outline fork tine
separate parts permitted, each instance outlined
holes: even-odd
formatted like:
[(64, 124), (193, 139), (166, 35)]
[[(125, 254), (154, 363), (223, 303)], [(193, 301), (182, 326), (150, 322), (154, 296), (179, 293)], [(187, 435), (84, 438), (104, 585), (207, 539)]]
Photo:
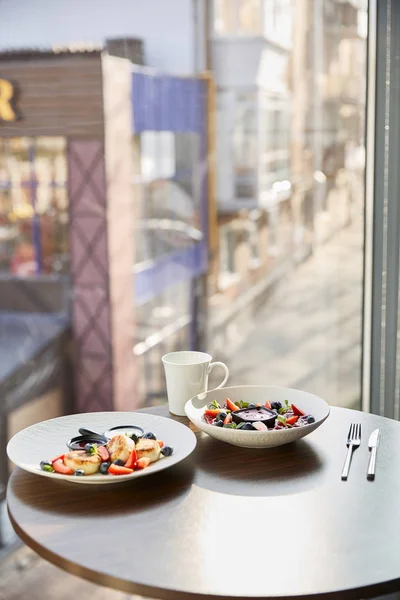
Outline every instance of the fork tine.
[(359, 424), (359, 433), (358, 437), (360, 442), (361, 442), (361, 424)]
[(354, 424), (352, 423), (350, 426), (348, 434), (347, 440), (349, 443), (352, 439), (352, 435), (353, 429)]

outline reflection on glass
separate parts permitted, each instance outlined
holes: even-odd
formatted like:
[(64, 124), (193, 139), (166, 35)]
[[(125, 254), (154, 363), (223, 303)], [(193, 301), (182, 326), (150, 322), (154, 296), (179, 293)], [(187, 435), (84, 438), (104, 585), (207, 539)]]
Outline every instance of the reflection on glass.
[(21, 276), (28, 276), (43, 273), (66, 272), (68, 265), (68, 202), (66, 189), (67, 175), (66, 152), (65, 138), (47, 137), (21, 138), (0, 139), (0, 245), (0, 269)]
[(136, 247), (135, 264), (151, 260), (155, 260), (174, 251), (187, 247), (202, 239), (200, 221), (201, 165), (199, 160), (200, 144), (198, 135), (194, 133), (185, 133), (146, 131), (139, 136), (135, 136), (134, 142), (140, 150), (141, 171), (135, 181), (137, 191), (136, 196), (139, 200), (138, 213), (139, 218), (136, 228)]

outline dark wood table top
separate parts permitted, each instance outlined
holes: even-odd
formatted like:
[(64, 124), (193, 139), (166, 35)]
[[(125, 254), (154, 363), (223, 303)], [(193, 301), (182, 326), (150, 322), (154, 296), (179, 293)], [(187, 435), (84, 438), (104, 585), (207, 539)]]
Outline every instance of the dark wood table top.
[[(238, 598), (243, 599), (321, 598), (354, 599), (371, 597), (400, 590), (400, 423), (379, 417), (334, 407), (326, 423), (308, 437), (294, 444), (266, 450), (242, 449), (219, 442), (198, 431), (198, 447), (188, 459), (166, 471), (118, 486), (82, 486), (57, 482), (15, 469), (11, 477), (7, 496), (10, 517), (17, 532), (24, 542), (49, 561), (70, 572), (95, 582), (128, 592), (169, 600)], [(340, 477), (346, 450), (344, 441), (351, 421), (362, 422), (362, 447), (355, 452), (348, 482), (342, 482)], [(382, 432), (375, 482), (367, 481), (368, 436), (378, 426)], [(169, 416), (166, 406), (146, 411)]]

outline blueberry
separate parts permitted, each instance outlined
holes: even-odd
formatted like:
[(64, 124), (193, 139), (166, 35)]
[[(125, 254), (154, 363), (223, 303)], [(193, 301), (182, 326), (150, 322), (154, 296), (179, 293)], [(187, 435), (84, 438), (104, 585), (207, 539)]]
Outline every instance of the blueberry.
[(251, 423), (245, 422), (242, 428), (244, 430), (254, 430), (254, 429)]
[(117, 459), (113, 461), (113, 464), (119, 466), (124, 466), (125, 462), (119, 459)]
[(312, 416), (310, 415), (306, 417), (307, 423), (310, 424), (314, 423), (315, 422), (315, 418)]
[(92, 455), (96, 454), (97, 450), (97, 445), (95, 444), (87, 443), (85, 446), (85, 450), (87, 454)]
[(144, 439), (148, 439), (155, 440), (157, 439), (155, 435), (153, 433), (149, 432), (147, 434), (146, 432), (143, 436)]
[(74, 472), (74, 476), (84, 476), (85, 473), (84, 472), (82, 469), (79, 469)]
[(249, 409), (252, 408), (256, 408), (256, 404), (254, 403), (249, 403), (248, 407)]
[(282, 406), (281, 402), (277, 401), (275, 401), (271, 403), (271, 408), (277, 410), (277, 411), (281, 409), (282, 407)]
[(217, 420), (222, 421), (224, 421), (227, 415), (228, 414), (224, 412), (220, 412), (217, 416)]
[(161, 450), (161, 454), (163, 454), (165, 456), (171, 456), (173, 453), (173, 448), (169, 446), (164, 446)]
[(223, 427), (223, 419), (218, 419), (212, 424), (218, 427)]
[(100, 465), (100, 473), (106, 475), (108, 474), (108, 469), (110, 465), (110, 462), (105, 462)]
[(40, 463), (40, 467), (43, 471), (50, 472), (54, 472), (51, 462), (47, 461), (41, 461)]

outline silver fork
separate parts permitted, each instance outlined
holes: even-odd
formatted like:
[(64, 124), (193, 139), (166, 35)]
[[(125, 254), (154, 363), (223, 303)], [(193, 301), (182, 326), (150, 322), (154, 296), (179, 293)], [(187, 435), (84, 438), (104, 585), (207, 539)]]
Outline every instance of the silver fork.
[(350, 426), (346, 444), (348, 448), (348, 450), (341, 477), (342, 480), (347, 480), (349, 472), (353, 451), (359, 447), (361, 443), (361, 424), (353, 423)]

